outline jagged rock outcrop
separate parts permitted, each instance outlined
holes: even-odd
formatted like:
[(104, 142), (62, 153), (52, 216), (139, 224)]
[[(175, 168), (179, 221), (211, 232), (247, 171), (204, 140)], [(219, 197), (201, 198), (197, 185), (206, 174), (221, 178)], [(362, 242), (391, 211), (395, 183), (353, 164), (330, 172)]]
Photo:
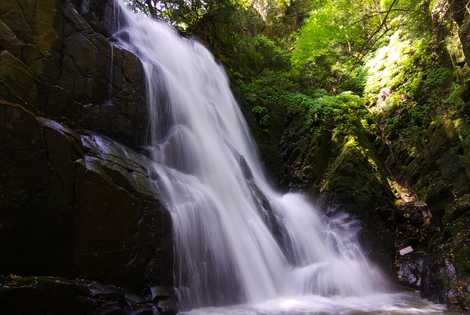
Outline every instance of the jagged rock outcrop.
[(46, 1), (3, 1), (0, 6), (0, 98), (20, 104), (31, 110), (60, 121), (66, 121), (70, 127), (97, 131), (132, 146), (145, 145), (148, 124), (145, 101), (145, 79), (142, 65), (135, 55), (114, 45), (109, 37), (115, 23), (115, 9), (112, 1), (74, 1), (76, 5), (69, 1), (50, 0)]
[(36, 116), (18, 105), (0, 102), (0, 137), (3, 145), (0, 155), (2, 166), (0, 177), (2, 184), (0, 188), (1, 221), (0, 238), (3, 256), (0, 266), (0, 273), (43, 274), (84, 277), (125, 286), (129, 288), (141, 288), (153, 284), (172, 285), (172, 263), (171, 218), (158, 199), (158, 190), (154, 182), (155, 175), (151, 160), (108, 138), (90, 133), (78, 134), (54, 121)]
[(118, 285), (134, 290), (155, 286), (172, 286), (172, 239), (170, 215), (160, 202), (152, 162), (142, 152), (147, 142), (148, 122), (146, 105), (145, 80), (142, 64), (131, 52), (113, 45), (111, 33), (115, 29), (117, 12), (112, 1), (26, 0), (0, 1), (0, 140), (2, 144), (0, 151), (0, 245), (2, 251), (0, 274), (43, 275), (57, 275), (70, 278), (81, 277)]

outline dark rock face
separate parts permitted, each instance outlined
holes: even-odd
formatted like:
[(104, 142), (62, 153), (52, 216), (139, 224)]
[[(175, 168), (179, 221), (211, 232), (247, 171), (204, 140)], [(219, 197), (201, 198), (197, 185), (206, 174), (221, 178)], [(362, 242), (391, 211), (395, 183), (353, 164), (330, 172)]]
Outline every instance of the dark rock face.
[[(88, 129), (102, 133), (131, 146), (145, 145), (147, 138), (148, 121), (146, 111), (145, 78), (142, 65), (135, 55), (121, 48), (114, 46), (108, 37), (113, 25), (113, 1), (76, 1), (76, 6), (70, 1), (59, 1), (55, 0), (24, 2), (17, 0), (0, 3), (0, 51), (0, 96), (6, 100), (21, 104), (27, 108), (59, 121), (65, 121), (71, 128)], [(86, 11), (83, 17), (78, 10)], [(29, 14), (23, 15), (23, 11)], [(24, 31), (29, 28), (29, 32)]]
[[(410, 206), (400, 206), (401, 219), (397, 221), (397, 230), (402, 241), (413, 245), (416, 250), (414, 261), (423, 261), (419, 275), (422, 279), (420, 288), (425, 297), (447, 304), (454, 308), (468, 310), (470, 306), (470, 293), (467, 288), (470, 281), (470, 253), (469, 249), (470, 231), (467, 226), (470, 222), (469, 184), (469, 166), (465, 156), (468, 149), (466, 142), (462, 141), (467, 133), (465, 126), (455, 128), (453, 122), (444, 120), (430, 126), (419, 140), (412, 136), (393, 142), (386, 152), (386, 164), (401, 180), (414, 190), (421, 201)], [(397, 263), (401, 270), (409, 258), (399, 257)]]
[[(0, 231), (2, 246), (6, 250), (1, 263), (3, 272), (12, 271), (19, 268), (23, 269), (27, 266), (37, 266), (37, 268), (54, 269), (57, 265), (66, 266), (66, 262), (60, 259), (65, 255), (57, 254), (67, 250), (61, 242), (70, 237), (69, 232), (64, 229), (63, 221), (66, 217), (65, 213), (71, 209), (57, 207), (52, 211), (45, 211), (45, 205), (55, 196), (48, 195), (48, 185), (53, 177), (48, 167), (47, 148), (40, 124), (33, 115), (20, 107), (2, 102), (0, 106), (0, 136), (2, 143), (0, 158), (2, 165), (0, 172), (0, 179), (2, 183), (0, 187), (0, 217), (1, 227)], [(42, 248), (39, 244), (46, 243), (49, 237), (56, 240), (56, 247)]]
[(0, 160), (3, 166), (0, 172), (2, 183), (0, 190), (1, 219), (0, 240), (4, 258), (0, 263), (0, 273), (43, 274), (56, 274), (85, 277), (135, 288), (156, 284), (172, 285), (172, 263), (171, 218), (158, 200), (158, 191), (152, 179), (153, 170), (150, 161), (145, 157), (105, 137), (88, 133), (80, 135), (51, 120), (36, 117), (20, 106), (2, 102), (0, 106), (0, 136), (5, 149), (0, 152)]
[(246, 181), (250, 190), (251, 195), (257, 207), (258, 212), (260, 216), (273, 235), (276, 241), (284, 252), (287, 258), (292, 260), (294, 262), (292, 242), (280, 218), (273, 209), (269, 201), (256, 184), (254, 180), (252, 171), (248, 165), (245, 159), (242, 155), (239, 155), (239, 163)]
[(112, 1), (52, 0), (31, 1), (14, 0), (0, 2), (0, 164), (0, 247), (2, 251), (0, 274), (44, 275), (86, 278), (122, 286), (134, 290), (157, 286), (172, 286), (173, 280), (171, 216), (160, 202), (152, 162), (139, 152), (147, 143), (148, 116), (146, 106), (145, 77), (142, 65), (135, 55), (112, 44), (111, 34), (116, 24), (116, 11)]
[(63, 315), (99, 315), (108, 314), (125, 315), (136, 314), (145, 315), (171, 314), (176, 311), (167, 306), (174, 303), (168, 289), (158, 288), (159, 294), (153, 294), (155, 288), (138, 295), (130, 294), (121, 288), (110, 285), (104, 285), (97, 282), (84, 280), (71, 280), (55, 277), (25, 277), (9, 276), (0, 278), (0, 302), (3, 312), (13, 315), (19, 314), (24, 315), (44, 314)]
[[(148, 123), (145, 96), (145, 78), (142, 66), (137, 57), (125, 50), (114, 46), (103, 34), (96, 33), (78, 13), (74, 6), (70, 4), (65, 4), (58, 23), (61, 31), (58, 35), (61, 46), (59, 51), (55, 52), (49, 60), (45, 69), (45, 75), (48, 85), (40, 92), (44, 99), (40, 103), (40, 107), (48, 116), (56, 118), (65, 117), (72, 127), (88, 129), (100, 132), (130, 145), (140, 145), (145, 143)], [(58, 73), (53, 72), (61, 67), (62, 71)]]

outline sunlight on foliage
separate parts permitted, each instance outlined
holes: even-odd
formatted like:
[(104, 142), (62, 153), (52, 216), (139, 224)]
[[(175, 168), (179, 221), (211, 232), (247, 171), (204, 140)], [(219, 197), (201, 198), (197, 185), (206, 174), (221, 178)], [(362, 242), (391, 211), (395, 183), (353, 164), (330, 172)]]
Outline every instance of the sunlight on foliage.
[(310, 17), (301, 30), (292, 57), (294, 63), (300, 63), (305, 61), (328, 53), (332, 51), (338, 51), (342, 49), (350, 50), (353, 41), (360, 37), (363, 30), (360, 23), (347, 24), (358, 18), (355, 12), (359, 11), (358, 2), (346, 0), (335, 0), (337, 1), (328, 0), (319, 7), (314, 9), (311, 13)]
[(398, 85), (403, 83), (408, 79), (406, 71), (413, 65), (414, 59), (425, 47), (425, 41), (422, 39), (409, 39), (406, 34), (398, 29), (390, 38), (388, 45), (378, 49), (374, 56), (366, 63), (366, 68), (368, 72), (368, 76), (365, 88), (365, 96), (371, 100), (378, 96), (382, 89), (386, 88), (392, 90)]

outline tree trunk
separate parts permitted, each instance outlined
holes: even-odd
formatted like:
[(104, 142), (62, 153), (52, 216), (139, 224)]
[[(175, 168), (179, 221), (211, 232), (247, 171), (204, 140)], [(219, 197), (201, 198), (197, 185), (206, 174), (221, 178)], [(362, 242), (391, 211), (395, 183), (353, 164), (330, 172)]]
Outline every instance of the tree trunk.
[(457, 23), (459, 30), (459, 37), (462, 45), (466, 63), (469, 64), (470, 58), (470, 3), (466, 0), (450, 0), (450, 12), (453, 20)]
[(445, 41), (449, 34), (449, 30), (445, 23), (450, 20), (449, 5), (449, 0), (438, 0), (433, 7), (431, 15), (432, 25), (432, 39), (431, 46), (434, 51), (438, 54), (440, 59), (443, 64), (450, 66), (452, 65), (451, 58), (446, 48)]

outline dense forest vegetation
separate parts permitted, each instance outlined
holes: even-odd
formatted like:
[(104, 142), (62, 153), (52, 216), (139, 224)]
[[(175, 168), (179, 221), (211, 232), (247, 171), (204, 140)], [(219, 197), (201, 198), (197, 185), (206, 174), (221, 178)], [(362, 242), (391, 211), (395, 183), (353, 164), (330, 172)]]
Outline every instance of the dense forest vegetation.
[[(369, 136), (387, 143), (392, 136), (399, 138), (394, 132), (405, 131), (405, 127), (425, 129), (445, 116), (452, 120), (465, 118), (465, 103), (468, 98), (468, 70), (467, 61), (470, 55), (468, 9), (466, 1), (424, 1), (419, 0), (373, 1), (317, 1), (311, 0), (261, 1), (129, 1), (131, 5), (173, 25), (183, 34), (196, 37), (208, 46), (227, 70), (235, 88), (239, 91), (244, 107), (256, 122), (256, 132), (268, 150), (281, 128), (277, 128), (287, 113), (305, 112), (303, 128), (319, 134), (324, 129), (332, 131), (337, 143), (356, 126)], [(457, 128), (463, 132), (463, 123)]]
[[(372, 260), (380, 265), (395, 282), (420, 291), (423, 297), (447, 305), (454, 312), (470, 311), (470, 3), (465, 0), (125, 0), (132, 9), (172, 25), (183, 37), (194, 38), (207, 46), (226, 71), (236, 97), (254, 135), (264, 167), (279, 191), (305, 191), (330, 215), (343, 210), (362, 220), (361, 242)], [(144, 72), (137, 57), (117, 45), (107, 17), (111, 1), (85, 0), (44, 1), (0, 0), (0, 144), (0, 245), (5, 254), (0, 264), (0, 289), (0, 303), (14, 310), (26, 300), (18, 292), (30, 299), (81, 314), (97, 309), (126, 305), (147, 311), (157, 302), (160, 314), (173, 314), (172, 273), (171, 221), (151, 183), (155, 178), (148, 152), (144, 150), (148, 120), (147, 109), (138, 105), (145, 103)], [(141, 293), (145, 288), (158, 286), (143, 303), (131, 298), (120, 289), (105, 287), (93, 282), (47, 278), (16, 277), (9, 274), (62, 276), (68, 279), (81, 277), (113, 284)], [(402, 256), (400, 250), (411, 246), (412, 252)], [(38, 314), (30, 309), (20, 314)]]

